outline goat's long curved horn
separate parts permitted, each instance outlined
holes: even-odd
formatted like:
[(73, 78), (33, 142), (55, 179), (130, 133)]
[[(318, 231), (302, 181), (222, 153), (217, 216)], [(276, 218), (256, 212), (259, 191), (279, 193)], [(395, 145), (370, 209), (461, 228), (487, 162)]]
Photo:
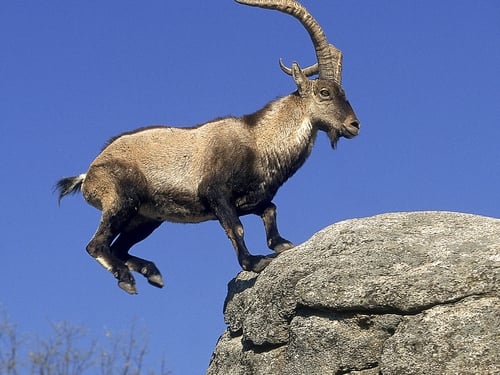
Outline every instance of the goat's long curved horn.
[(341, 84), (342, 54), (340, 50), (329, 44), (321, 27), (304, 6), (293, 0), (236, 0), (238, 3), (258, 7), (276, 10), (291, 15), (300, 21), (309, 34), (314, 46), (318, 63), (318, 71), (320, 79), (332, 79)]

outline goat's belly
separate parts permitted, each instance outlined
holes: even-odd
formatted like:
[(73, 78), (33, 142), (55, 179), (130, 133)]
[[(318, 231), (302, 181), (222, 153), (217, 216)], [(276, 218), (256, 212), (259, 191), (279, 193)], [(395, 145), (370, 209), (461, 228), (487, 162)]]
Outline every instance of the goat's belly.
[(215, 219), (215, 216), (204, 207), (201, 202), (193, 201), (186, 201), (178, 202), (170, 198), (166, 197), (143, 203), (139, 209), (139, 213), (143, 216), (160, 221), (165, 221), (181, 223), (197, 223)]

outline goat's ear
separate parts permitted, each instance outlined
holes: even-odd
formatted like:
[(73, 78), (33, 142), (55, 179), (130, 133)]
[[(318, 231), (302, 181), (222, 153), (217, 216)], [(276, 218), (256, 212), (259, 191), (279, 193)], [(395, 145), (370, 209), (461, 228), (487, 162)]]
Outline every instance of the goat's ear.
[(309, 82), (306, 76), (302, 70), (296, 62), (293, 62), (292, 67), (292, 76), (297, 86), (299, 94), (303, 96), (307, 95), (308, 91)]

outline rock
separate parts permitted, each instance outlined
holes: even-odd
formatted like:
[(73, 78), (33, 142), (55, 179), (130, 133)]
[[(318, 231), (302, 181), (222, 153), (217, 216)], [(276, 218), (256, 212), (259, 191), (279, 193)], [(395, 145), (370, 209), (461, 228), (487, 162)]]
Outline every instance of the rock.
[(499, 352), (500, 334), (500, 310), (498, 304), (498, 297), (471, 297), (456, 303), (437, 306), (414, 316), (408, 316), (398, 328), (393, 336), (388, 339), (382, 352), (381, 370), (383, 374), (498, 374), (500, 369), (498, 365), (500, 359)]
[(242, 271), (230, 284), (223, 312), (228, 328), (217, 343), (207, 375), (260, 375), (390, 374), (500, 374), (499, 358), (500, 318), (499, 296), (500, 220), (473, 215), (444, 212), (416, 212), (387, 214), (341, 222), (320, 231), (304, 244), (281, 254), (260, 275)]

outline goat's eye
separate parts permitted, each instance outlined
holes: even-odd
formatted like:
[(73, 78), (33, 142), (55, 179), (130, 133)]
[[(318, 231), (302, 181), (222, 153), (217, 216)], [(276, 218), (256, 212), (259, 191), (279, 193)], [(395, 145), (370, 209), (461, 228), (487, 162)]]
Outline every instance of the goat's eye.
[(330, 96), (330, 91), (327, 89), (325, 88), (321, 88), (319, 92), (321, 97), (324, 98), (329, 98)]

